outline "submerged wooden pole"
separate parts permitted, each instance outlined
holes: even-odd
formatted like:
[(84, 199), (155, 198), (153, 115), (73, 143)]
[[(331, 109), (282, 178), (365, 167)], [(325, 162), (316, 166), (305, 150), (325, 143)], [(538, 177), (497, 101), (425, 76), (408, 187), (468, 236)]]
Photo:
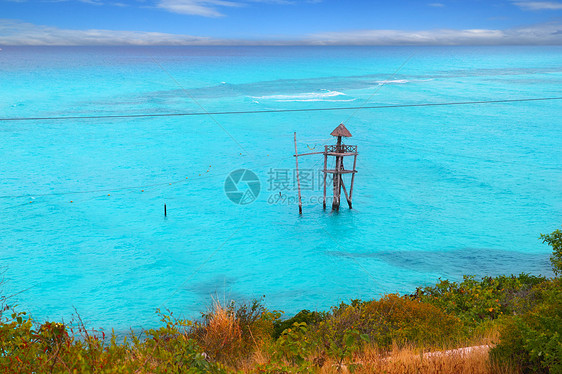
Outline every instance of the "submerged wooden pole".
[[(348, 203), (349, 208), (351, 209), (352, 206), (351, 201), (350, 195), (348, 195), (347, 190), (343, 181), (343, 175), (340, 175), (340, 183), (343, 189), (346, 199)], [(343, 163), (343, 157), (342, 159), (342, 170), (344, 170), (345, 169)]]
[(341, 178), (341, 185), (342, 187), (346, 198), (350, 209), (351, 209), (351, 201), (344, 183), (343, 184), (343, 177), (339, 177)]
[[(344, 157), (336, 155), (336, 164), (333, 177), (334, 183), (333, 182), (334, 189), (334, 193), (332, 206), (332, 210), (339, 211), (340, 200), (341, 190), (341, 173), (340, 173), (342, 161)], [(338, 135), (337, 142), (335, 152), (336, 154), (341, 153), (341, 145), (342, 137)]]
[(325, 146), (324, 157), (324, 176), (323, 195), (323, 208), (325, 211), (326, 207), (326, 191), (327, 171), (327, 157), (328, 159), (327, 150), (328, 146)]
[(298, 153), (297, 149), (296, 132), (294, 132), (294, 139), (295, 151), (296, 169), (296, 173), (298, 189), (299, 210), (299, 214), (302, 214), (302, 203), (301, 196), (300, 183), (298, 165)]
[(349, 208), (352, 209), (352, 196), (354, 184), (354, 178), (356, 173), (355, 172), (356, 168), (357, 154), (355, 154), (354, 157), (354, 161), (352, 170), (355, 171), (352, 173), (351, 182), (349, 196)]
[(338, 193), (339, 187), (338, 189), (339, 178), (339, 174), (337, 171), (339, 167), (339, 159), (340, 158), (336, 157), (336, 163), (333, 175), (333, 193), (332, 210), (338, 210), (339, 208)]

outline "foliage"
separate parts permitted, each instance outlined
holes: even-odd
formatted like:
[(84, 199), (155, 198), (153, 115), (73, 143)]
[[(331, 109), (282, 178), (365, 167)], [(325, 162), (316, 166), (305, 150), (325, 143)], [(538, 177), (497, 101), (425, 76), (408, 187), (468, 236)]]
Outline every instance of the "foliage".
[(553, 271), (557, 276), (562, 275), (562, 231), (559, 229), (547, 235), (541, 233), (540, 239), (542, 239), (543, 243), (547, 243), (549, 245), (553, 248), (553, 253), (550, 258), (551, 263)]
[(278, 338), (274, 347), (273, 356), (276, 359), (284, 359), (294, 365), (301, 365), (305, 364), (313, 346), (313, 342), (306, 323), (304, 322), (299, 323), (295, 322), (291, 328), (285, 329), (279, 338)]
[(294, 316), (286, 320), (281, 321), (281, 320), (275, 322), (274, 327), (274, 332), (273, 337), (276, 339), (280, 337), (284, 330), (288, 329), (296, 323), (305, 323), (309, 326), (316, 325), (320, 322), (326, 319), (328, 313), (324, 312), (311, 311), (304, 309), (306, 310), (302, 310)]
[(264, 305), (264, 299), (255, 299), (246, 304), (243, 303), (236, 307), (235, 303), (230, 304), (234, 311), (235, 309), (235, 318), (239, 321), (242, 331), (242, 336), (251, 338), (251, 342), (255, 345), (259, 346), (264, 343), (270, 340), (282, 313), (278, 311), (269, 311)]
[(463, 281), (459, 283), (442, 280), (434, 286), (419, 288), (409, 298), (432, 304), (458, 317), (465, 323), (471, 326), (475, 326), (480, 323), (489, 320), (493, 320), (504, 315), (520, 314), (530, 309), (536, 304), (538, 296), (533, 287), (545, 281), (546, 278), (523, 273), (518, 276), (483, 277), (480, 281), (473, 276), (464, 276)]
[(525, 373), (562, 373), (562, 280), (555, 279), (535, 287), (542, 296), (541, 301), (535, 308), (521, 315), (506, 320), (500, 335), (500, 342), (492, 351), (492, 357), (498, 361), (508, 362), (519, 368)]
[(81, 323), (77, 331), (61, 323), (48, 322), (37, 324), (23, 312), (14, 312), (8, 316), (3, 316), (0, 326), (0, 372), (77, 372), (106, 373), (128, 373), (141, 370), (155, 373), (174, 372), (197, 373), (223, 373), (227, 372), (219, 365), (208, 361), (194, 340), (187, 337), (184, 330), (191, 323), (188, 321), (176, 320), (169, 315), (161, 316), (165, 326), (158, 329), (147, 330), (143, 339), (132, 335), (130, 341), (118, 342), (114, 334), (108, 339), (103, 332), (87, 331)]
[(350, 334), (354, 335), (356, 344), (361, 342), (369, 342), (381, 347), (391, 347), (393, 343), (400, 345), (413, 344), (431, 346), (440, 346), (447, 340), (457, 338), (462, 331), (462, 324), (457, 318), (428, 303), (424, 303), (394, 294), (385, 295), (382, 299), (365, 302), (355, 300), (349, 305), (343, 304), (336, 308), (333, 308), (331, 316), (319, 326), (319, 332), (323, 341), (341, 348), (349, 346), (352, 341)]

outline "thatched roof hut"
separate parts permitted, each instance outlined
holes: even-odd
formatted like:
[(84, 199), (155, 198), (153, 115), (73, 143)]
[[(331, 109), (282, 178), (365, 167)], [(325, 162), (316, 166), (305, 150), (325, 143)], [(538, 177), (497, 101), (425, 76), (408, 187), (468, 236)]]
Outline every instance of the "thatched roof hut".
[(341, 137), (352, 137), (351, 133), (349, 131), (344, 125), (342, 122), (339, 126), (334, 129), (331, 133), (332, 136)]

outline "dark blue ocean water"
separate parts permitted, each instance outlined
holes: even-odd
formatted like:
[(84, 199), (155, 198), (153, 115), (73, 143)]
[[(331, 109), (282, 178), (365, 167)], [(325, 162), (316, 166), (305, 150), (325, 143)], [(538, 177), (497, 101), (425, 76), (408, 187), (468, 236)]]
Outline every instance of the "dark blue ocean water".
[[(0, 264), (4, 270), (4, 293), (19, 293), (16, 301), (38, 319), (71, 319), (75, 307), (88, 326), (122, 329), (157, 324), (156, 308), (167, 308), (191, 318), (206, 310), (213, 300), (246, 300), (265, 295), (267, 306), (293, 313), (303, 308), (322, 309), (352, 298), (375, 298), (387, 292), (407, 293), (441, 278), (460, 280), (463, 274), (487, 275), (526, 272), (549, 275), (549, 249), (537, 237), (560, 227), (562, 216), (562, 106), (561, 100), (470, 105), (202, 116), (54, 120), (0, 121)], [(3, 48), (0, 52), (0, 118), (11, 118), (306, 109), (552, 97), (562, 97), (562, 47), (312, 47), (106, 48)], [(343, 205), (339, 214), (321, 210), (323, 159), (318, 155), (300, 159), (303, 181), (304, 215), (297, 215), (292, 132), (297, 131), (299, 152), (314, 152), (333, 142), (330, 133), (342, 120), (354, 136), (346, 141), (359, 149), (352, 211)], [(260, 195), (250, 204), (236, 205), (224, 194), (224, 182), (230, 172), (242, 168), (250, 169), (260, 178)]]

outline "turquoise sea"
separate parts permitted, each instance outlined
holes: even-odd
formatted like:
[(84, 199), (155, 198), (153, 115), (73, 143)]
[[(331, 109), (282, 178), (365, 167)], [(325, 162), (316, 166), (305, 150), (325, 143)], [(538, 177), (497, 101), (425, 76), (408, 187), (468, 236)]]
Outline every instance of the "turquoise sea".
[[(14, 294), (19, 307), (39, 319), (71, 320), (76, 310), (89, 327), (125, 329), (157, 326), (156, 307), (192, 318), (205, 311), (213, 300), (245, 300), (265, 296), (267, 306), (290, 314), (304, 308), (321, 310), (352, 298), (376, 298), (388, 292), (407, 293), (443, 278), (459, 280), (463, 274), (490, 275), (526, 272), (551, 276), (548, 258), (551, 249), (538, 240), (539, 234), (554, 231), (562, 221), (562, 100), (439, 106), (416, 106), (372, 109), (177, 116), (52, 119), (56, 117), (89, 117), (149, 114), (289, 110), (557, 97), (562, 97), (562, 47), (98, 47), (94, 48), (2, 47), (0, 56), (0, 264), (4, 274), (4, 294)], [(342, 121), (354, 136), (345, 142), (359, 147), (352, 211), (344, 203), (339, 213), (321, 210), (321, 154), (299, 158), (304, 180), (304, 214), (299, 217), (294, 182), (293, 132), (297, 132), (299, 152), (314, 152), (335, 141), (328, 135)], [(225, 178), (235, 169), (250, 169), (260, 178), (260, 193), (250, 204), (233, 204), (224, 192)], [(31, 117), (37, 120), (6, 120)]]

